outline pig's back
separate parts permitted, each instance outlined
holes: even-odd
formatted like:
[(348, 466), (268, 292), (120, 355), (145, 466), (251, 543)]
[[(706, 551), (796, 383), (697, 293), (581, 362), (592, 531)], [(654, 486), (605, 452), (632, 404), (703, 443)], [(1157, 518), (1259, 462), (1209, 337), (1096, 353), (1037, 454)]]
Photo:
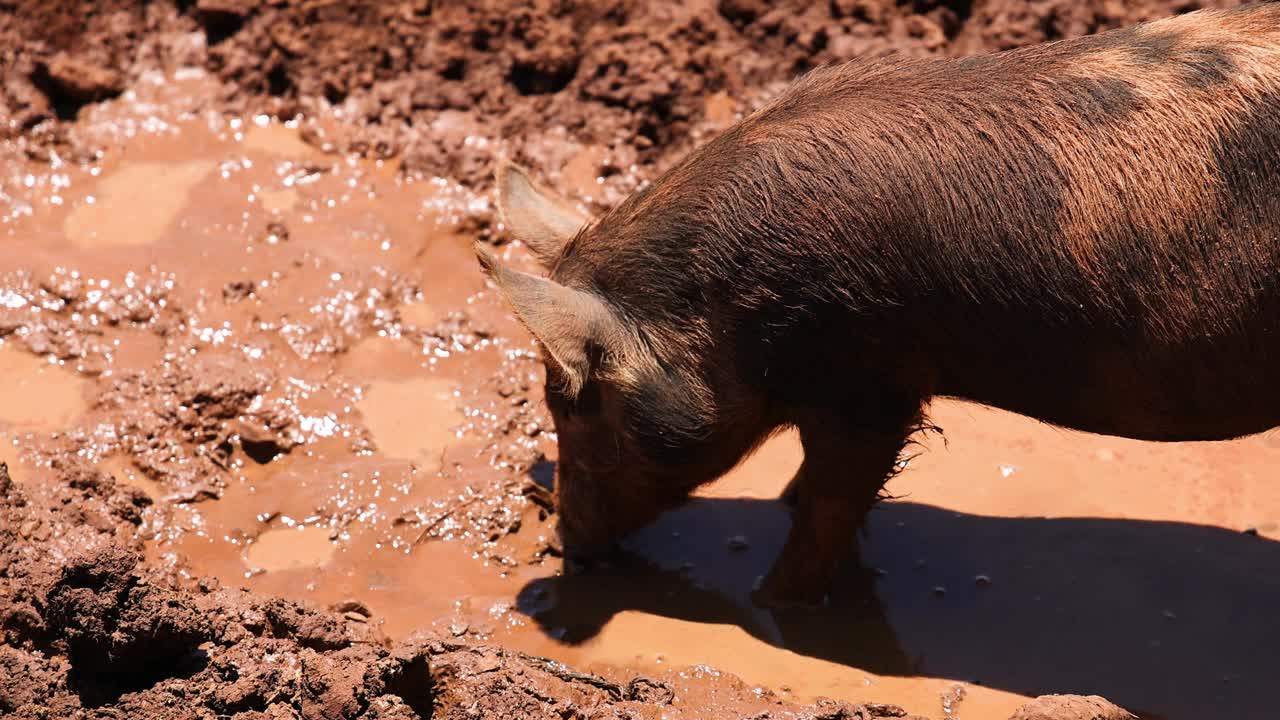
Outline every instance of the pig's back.
[(873, 338), (877, 347), (930, 352), (939, 362), (939, 390), (1083, 429), (1157, 439), (1209, 438), (1258, 431), (1280, 420), (1280, 385), (1273, 370), (1280, 352), (1280, 5), (1198, 13), (1119, 32), (983, 57), (845, 68), (816, 73), (675, 172), (658, 195), (671, 215), (715, 215), (711, 235), (696, 239), (694, 252), (718, 259), (700, 264), (744, 324), (790, 329), (796, 337), (842, 327), (856, 344)]

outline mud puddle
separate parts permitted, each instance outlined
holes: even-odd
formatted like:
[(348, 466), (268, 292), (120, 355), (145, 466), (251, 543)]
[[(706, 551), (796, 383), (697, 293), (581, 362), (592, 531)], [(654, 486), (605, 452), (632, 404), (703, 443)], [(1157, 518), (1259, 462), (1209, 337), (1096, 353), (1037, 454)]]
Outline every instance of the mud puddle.
[[(747, 594), (780, 547), (789, 519), (774, 499), (800, 461), (796, 438), (783, 435), (693, 503), (631, 539), (629, 559), (590, 577), (560, 577), (542, 490), (554, 447), (539, 400), (539, 371), (528, 339), (480, 279), (466, 238), (450, 222), (457, 203), (484, 203), (443, 181), (413, 182), (398, 177), (394, 161), (346, 160), (304, 143), (299, 128), (260, 118), (177, 112), (145, 95), (94, 108), (95, 123), (139, 129), (95, 165), (16, 170), (4, 180), (7, 197), (21, 199), (4, 213), (4, 339), (0, 362), (7, 402), (0, 417), (0, 455), (27, 486), (48, 478), (48, 468), (71, 457), (86, 459), (153, 500), (145, 515), (146, 558), (154, 566), (327, 607), (399, 639), (422, 629), (522, 649), (582, 667), (675, 674), (695, 690), (721, 670), (788, 698), (888, 702), (932, 718), (1006, 718), (1026, 696), (1052, 692), (1098, 693), (1154, 717), (1253, 716), (1266, 706), (1278, 642), (1280, 490), (1271, 479), (1280, 445), (1273, 434), (1234, 443), (1162, 446), (1066, 433), (1001, 413), (940, 401), (934, 411), (949, 444), (927, 437), (928, 450), (889, 489), (902, 498), (877, 510), (861, 549), (866, 570), (846, 571), (828, 609), (809, 615), (767, 613), (751, 606)], [(566, 167), (568, 180), (587, 197), (601, 158), (595, 149)], [(177, 88), (159, 84), (148, 92), (198, 96), (212, 91), (192, 75)]]
[[(441, 480), (444, 470), (486, 488), (509, 475), (483, 431), (510, 397), (482, 397), (487, 382), (533, 362), (529, 352), (487, 339), (516, 325), (494, 310), (483, 328), (473, 328), (468, 306), (484, 284), (475, 269), (470, 240), (453, 234), (441, 212), (457, 204), (447, 183), (401, 181), (392, 162), (351, 160), (325, 154), (303, 141), (298, 128), (271, 120), (174, 111), (168, 97), (206, 97), (216, 89), (196, 72), (152, 83), (93, 110), (88, 126), (100, 136), (125, 138), (98, 163), (15, 168), (5, 179), (5, 332), (10, 338), (0, 346), (6, 460), (48, 465), (70, 452), (93, 460), (119, 483), (138, 489), (158, 504), (148, 520), (150, 558), (184, 571), (325, 603), (404, 586), (381, 618), (403, 618), (393, 629), (401, 635), (453, 613), (453, 604), (492, 576), (464, 543), (432, 542), (430, 536), (473, 532), (444, 518), (467, 483)], [(435, 617), (423, 610), (423, 596), (440, 605)], [(125, 434), (151, 436), (142, 448)], [(464, 428), (481, 440), (461, 440)]]

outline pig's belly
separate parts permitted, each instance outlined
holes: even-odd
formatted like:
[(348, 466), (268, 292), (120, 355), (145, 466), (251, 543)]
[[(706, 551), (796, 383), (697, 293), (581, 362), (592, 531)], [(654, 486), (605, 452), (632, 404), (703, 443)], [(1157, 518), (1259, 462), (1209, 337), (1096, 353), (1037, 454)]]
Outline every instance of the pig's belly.
[(1249, 351), (1233, 351), (1222, 347), (1152, 352), (1149, 348), (1136, 352), (1087, 353), (1087, 337), (1076, 343), (1066, 343), (1039, 353), (987, 358), (985, 365), (946, 373), (938, 394), (964, 399), (1020, 413), (1054, 425), (1092, 433), (1155, 441), (1202, 441), (1225, 440), (1260, 433), (1280, 426), (1280, 380), (1272, 370), (1271, 358), (1280, 359), (1280, 347), (1247, 346)]

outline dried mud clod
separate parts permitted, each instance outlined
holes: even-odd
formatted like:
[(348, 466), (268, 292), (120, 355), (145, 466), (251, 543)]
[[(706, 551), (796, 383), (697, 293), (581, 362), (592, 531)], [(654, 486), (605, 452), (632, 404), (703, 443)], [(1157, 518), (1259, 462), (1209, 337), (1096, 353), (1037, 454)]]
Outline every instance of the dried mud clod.
[(74, 118), (79, 109), (86, 104), (117, 96), (125, 90), (124, 77), (115, 70), (92, 61), (61, 52), (39, 65), (32, 81), (49, 97), (52, 106), (59, 117), (66, 119)]
[(1136, 716), (1098, 696), (1056, 695), (1049, 695), (1037, 698), (1021, 707), (1009, 720), (1137, 720)]
[[(479, 718), (514, 719), (704, 717), (705, 709), (682, 706), (677, 689), (663, 680), (638, 675), (619, 682), (599, 675), (577, 671), (551, 660), (496, 648), (435, 641), (427, 644), (433, 693), (433, 717), (447, 720)], [(919, 719), (894, 706), (878, 704), (853, 704), (824, 700), (807, 707), (778, 704), (777, 710), (754, 714), (755, 720), (875, 720), (881, 718)]]
[(204, 617), (185, 604), (177, 591), (152, 585), (137, 569), (138, 556), (115, 545), (76, 559), (63, 568), (45, 597), (45, 622), (57, 646), (63, 646), (74, 669), (88, 677), (142, 675), (179, 662), (210, 636), (210, 628)]
[(229, 356), (199, 357), (190, 368), (167, 363), (160, 370), (120, 374), (96, 400), (96, 408), (118, 428), (118, 441), (142, 472), (189, 498), (216, 497), (237, 442), (254, 461), (268, 460), (294, 447), (288, 415), (260, 402), (261, 409), (254, 405), (270, 388), (276, 377), (269, 371)]
[(140, 274), (128, 273), (121, 282), (107, 283), (66, 268), (59, 268), (46, 276), (35, 278), (29, 271), (6, 272), (0, 278), (7, 295), (7, 302), (0, 304), (0, 338), (11, 338), (32, 353), (74, 363), (78, 371), (88, 374), (100, 372), (116, 349), (103, 334), (103, 329), (149, 332), (162, 338), (169, 335), (179, 323), (179, 309), (172, 296), (173, 276), (156, 273)]
[(0, 644), (26, 648), (45, 647), (60, 639), (59, 630), (47, 622), (46, 590), (55, 583), (60, 570), (59, 559), (73, 553), (89, 553), (113, 545), (139, 547), (138, 531), (142, 515), (152, 501), (133, 488), (123, 487), (91, 465), (73, 457), (58, 458), (52, 469), (57, 483), (30, 495), (11, 478), (7, 467), (0, 462)]
[[(171, 585), (165, 576), (140, 568), (137, 554), (118, 546), (108, 546), (72, 559), (57, 571), (47, 588), (28, 577), (21, 590), (38, 622), (0, 648), (0, 670), (14, 670), (0, 673), (0, 716), (20, 718), (79, 717), (102, 706), (110, 716), (149, 718), (204, 717), (259, 711), (270, 717), (311, 718), (412, 718), (428, 716), (429, 681), (422, 652), (411, 648), (392, 653), (384, 639), (365, 626), (348, 624), (333, 614), (241, 591), (191, 592)], [(0, 618), (12, 619), (13, 603), (0, 602)]]

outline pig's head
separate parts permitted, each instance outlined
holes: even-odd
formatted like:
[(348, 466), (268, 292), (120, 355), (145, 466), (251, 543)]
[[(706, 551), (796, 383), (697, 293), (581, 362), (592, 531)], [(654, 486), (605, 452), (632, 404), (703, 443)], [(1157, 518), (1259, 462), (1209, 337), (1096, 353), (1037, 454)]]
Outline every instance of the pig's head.
[(712, 391), (696, 371), (676, 367), (654, 355), (651, 331), (612, 298), (603, 297), (581, 273), (565, 273), (566, 253), (592, 253), (594, 235), (600, 225), (534, 183), (522, 169), (503, 163), (497, 174), (500, 218), (515, 237), (523, 241), (551, 273), (551, 277), (528, 274), (503, 266), (488, 251), (477, 245), (478, 258), (515, 313), (540, 344), (546, 371), (546, 399), (560, 441), (556, 485), (560, 532), (567, 554), (586, 558), (610, 547), (614, 541), (688, 498), (693, 488), (715, 478), (742, 455), (722, 458), (725, 443), (718, 437)]

